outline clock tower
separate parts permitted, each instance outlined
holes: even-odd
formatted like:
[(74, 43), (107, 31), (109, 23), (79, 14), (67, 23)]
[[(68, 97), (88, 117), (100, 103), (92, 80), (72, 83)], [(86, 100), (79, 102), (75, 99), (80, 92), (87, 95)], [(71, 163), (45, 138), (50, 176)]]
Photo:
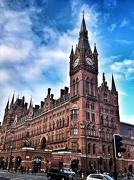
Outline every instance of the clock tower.
[[(70, 105), (69, 103), (71, 114), (71, 122), (70, 120), (71, 133), (73, 130), (76, 135), (74, 136), (70, 136), (70, 143), (69, 145), (75, 150), (81, 149), (80, 151), (83, 153), (87, 152), (86, 151), (85, 147), (80, 147), (83, 143), (84, 142), (86, 143), (83, 135), (85, 134), (85, 127), (88, 126), (92, 121), (92, 129), (96, 128), (97, 129), (95, 122), (95, 118), (98, 113), (98, 106), (97, 102), (98, 98), (98, 54), (97, 49), (95, 43), (94, 48), (92, 52), (88, 38), (88, 32), (86, 28), (86, 22), (85, 24), (84, 13), (79, 34), (78, 44), (75, 49), (74, 51), (73, 46), (70, 55)], [(77, 132), (78, 129), (78, 134)]]
[[(71, 98), (73, 99), (76, 95), (81, 97), (82, 96), (86, 97), (89, 95), (93, 97), (97, 96), (96, 89), (97, 91), (98, 83), (98, 78), (97, 80), (98, 72), (98, 54), (96, 46), (96, 44), (95, 43), (94, 48), (93, 52), (92, 52), (88, 38), (88, 32), (86, 28), (86, 24), (85, 22), (84, 15), (83, 13), (83, 17), (79, 34), (78, 46), (77, 44), (74, 52), (73, 46), (70, 55), (70, 90)], [(86, 80), (90, 84), (89, 87), (86, 87)], [(92, 85), (92, 90), (91, 87), (91, 83)]]

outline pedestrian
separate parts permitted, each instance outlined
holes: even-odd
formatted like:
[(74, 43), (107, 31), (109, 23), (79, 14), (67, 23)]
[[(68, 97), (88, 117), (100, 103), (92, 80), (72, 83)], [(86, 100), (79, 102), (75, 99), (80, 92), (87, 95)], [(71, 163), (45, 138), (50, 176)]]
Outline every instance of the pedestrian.
[(27, 174), (29, 174), (29, 166), (27, 169)]
[(128, 180), (130, 180), (130, 172), (128, 170), (127, 175)]

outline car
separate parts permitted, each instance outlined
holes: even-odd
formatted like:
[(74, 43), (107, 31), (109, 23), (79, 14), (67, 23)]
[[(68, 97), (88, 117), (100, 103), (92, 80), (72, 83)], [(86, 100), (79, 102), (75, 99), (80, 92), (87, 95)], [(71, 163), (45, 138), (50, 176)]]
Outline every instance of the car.
[(61, 171), (62, 172), (68, 173), (72, 175), (73, 176), (75, 176), (76, 173), (70, 169), (68, 168), (62, 168)]
[(109, 175), (103, 174), (91, 174), (87, 176), (86, 180), (101, 180), (99, 179), (108, 180), (113, 180)]
[(47, 173), (47, 178), (50, 180), (50, 179), (59, 180), (64, 180), (62, 179), (67, 180), (73, 180), (73, 176), (71, 174), (64, 172), (62, 172), (59, 168), (55, 167), (53, 167), (49, 169)]

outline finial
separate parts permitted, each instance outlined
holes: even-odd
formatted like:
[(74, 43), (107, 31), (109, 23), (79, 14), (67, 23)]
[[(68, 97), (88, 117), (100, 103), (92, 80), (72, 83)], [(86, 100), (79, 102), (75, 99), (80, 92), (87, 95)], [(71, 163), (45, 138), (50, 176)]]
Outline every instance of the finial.
[(84, 17), (85, 11), (83, 9), (82, 14), (83, 12), (83, 19)]

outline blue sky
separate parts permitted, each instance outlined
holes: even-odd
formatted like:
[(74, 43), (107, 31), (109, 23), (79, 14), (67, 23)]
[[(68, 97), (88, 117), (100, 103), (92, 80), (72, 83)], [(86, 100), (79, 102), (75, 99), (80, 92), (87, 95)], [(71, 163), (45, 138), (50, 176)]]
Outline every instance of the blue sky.
[(0, 81), (0, 121), (2, 121), (5, 107), (8, 99), (11, 101), (13, 94), (15, 94), (15, 98), (25, 96), (25, 101), (29, 103), (32, 96), (34, 105), (39, 104), (46, 96), (48, 87), (50, 87), (55, 99), (60, 96), (60, 89), (65, 86), (69, 86), (69, 57), (72, 45), (75, 47), (78, 42), (79, 32), (82, 19), (82, 11), (85, 10), (85, 19), (90, 43), (92, 48), (94, 47), (94, 43), (96, 43), (99, 56), (99, 70), (98, 83), (101, 84), (102, 80), (102, 73), (105, 72), (106, 80), (110, 89), (111, 89), (111, 78), (113, 73), (119, 96), (120, 118), (122, 122), (125, 122), (134, 124), (134, 43), (134, 0), (85, 0), (41, 0), (0, 0)]

